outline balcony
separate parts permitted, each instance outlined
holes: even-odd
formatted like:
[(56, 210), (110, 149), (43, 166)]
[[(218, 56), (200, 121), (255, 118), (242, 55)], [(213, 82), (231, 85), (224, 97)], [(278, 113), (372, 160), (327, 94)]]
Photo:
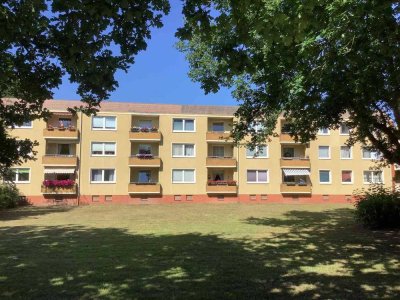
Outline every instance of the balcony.
[(293, 138), (294, 137), (292, 137), (287, 133), (281, 133), (280, 136), (280, 143), (296, 143)]
[(55, 194), (60, 195), (76, 195), (77, 193), (77, 185), (75, 184), (72, 186), (47, 186), (43, 184), (41, 187), (41, 193), (47, 195)]
[(237, 186), (236, 181), (227, 181), (219, 180), (217, 181), (209, 181), (208, 180), (206, 189), (208, 194), (237, 194)]
[(280, 163), (281, 168), (310, 168), (311, 166), (309, 158), (291, 157), (283, 157), (285, 158), (281, 158)]
[(52, 166), (76, 166), (77, 164), (77, 157), (74, 155), (55, 155), (47, 154), (49, 155), (44, 155), (42, 158), (42, 163), (43, 165)]
[(207, 142), (226, 142), (233, 143), (233, 140), (230, 135), (230, 132), (207, 132), (206, 134), (206, 138)]
[(43, 130), (43, 135), (45, 139), (62, 139), (77, 140), (79, 136), (79, 131), (73, 128), (56, 128), (50, 127)]
[(280, 189), (281, 193), (284, 194), (311, 194), (312, 190), (312, 188), (311, 184), (286, 183), (282, 183)]
[(161, 192), (161, 185), (158, 183), (139, 183), (135, 182), (137, 183), (130, 183), (128, 187), (128, 193), (131, 194), (160, 194)]
[(236, 168), (237, 164), (237, 162), (235, 158), (231, 157), (207, 157), (206, 162), (206, 166), (209, 168)]
[(129, 159), (129, 166), (132, 167), (151, 167), (160, 168), (161, 166), (161, 159), (152, 155), (147, 154), (143, 155), (144, 154), (138, 154), (140, 155), (131, 156)]
[(160, 142), (162, 137), (161, 133), (157, 129), (153, 128), (151, 129), (135, 127), (133, 128), (132, 128), (129, 134), (129, 139), (132, 141), (153, 141)]

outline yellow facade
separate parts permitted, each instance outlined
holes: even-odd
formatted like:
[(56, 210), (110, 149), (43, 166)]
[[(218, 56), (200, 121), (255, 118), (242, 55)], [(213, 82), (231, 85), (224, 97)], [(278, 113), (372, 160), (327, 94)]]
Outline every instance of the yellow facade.
[[(361, 145), (352, 146), (350, 159), (341, 157), (341, 147), (345, 145), (348, 136), (341, 134), (338, 129), (319, 135), (318, 139), (307, 144), (294, 143), (293, 139), (282, 132), (284, 120), (279, 120), (276, 137), (266, 144), (266, 152), (257, 157), (249, 156), (247, 148), (235, 146), (228, 136), (235, 117), (231, 114), (195, 113), (138, 112), (112, 108), (105, 105), (98, 114), (96, 122), (105, 128), (93, 128), (93, 117), (80, 114), (74, 117), (68, 115), (65, 109), (52, 109), (54, 114), (50, 122), (34, 121), (31, 127), (12, 129), (12, 135), (38, 141), (36, 160), (25, 163), (15, 168), (30, 168), (29, 182), (17, 182), (18, 189), (34, 203), (43, 204), (66, 198), (75, 198), (70, 194), (75, 194), (76, 201), (82, 203), (98, 201), (99, 197), (127, 202), (137, 199), (179, 200), (183, 199), (205, 201), (229, 199), (238, 201), (255, 200), (282, 200), (290, 198), (316, 200), (347, 200), (354, 190), (368, 187), (364, 172), (377, 168), (375, 160), (363, 158)], [(70, 193), (65, 189), (52, 192), (42, 186), (44, 180), (60, 178), (57, 172), (66, 173), (77, 183)], [(383, 167), (381, 177), (385, 186), (392, 187), (392, 167)], [(342, 182), (342, 170), (348, 178), (351, 170), (351, 182)], [(92, 182), (92, 169), (97, 169), (95, 178)], [(65, 120), (67, 127), (63, 128), (59, 119)], [(106, 177), (111, 180), (106, 182), (96, 180)], [(321, 152), (329, 155), (324, 158), (319, 157)], [(92, 153), (92, 146), (101, 152)], [(291, 175), (287, 174), (310, 174), (306, 175)]]

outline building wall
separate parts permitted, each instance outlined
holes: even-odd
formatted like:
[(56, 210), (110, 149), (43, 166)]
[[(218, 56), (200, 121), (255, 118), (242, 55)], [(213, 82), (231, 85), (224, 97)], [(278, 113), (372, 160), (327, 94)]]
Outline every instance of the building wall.
[[(77, 176), (79, 203), (92, 203), (92, 195), (99, 196), (98, 203), (106, 202), (104, 195), (114, 196), (112, 202), (135, 203), (184, 202), (232, 202), (285, 202), (296, 201), (300, 202), (347, 201), (353, 190), (368, 187), (363, 181), (363, 171), (373, 168), (377, 165), (371, 160), (363, 159), (360, 145), (355, 145), (352, 150), (352, 159), (340, 159), (340, 146), (345, 145), (347, 136), (340, 135), (338, 130), (330, 131), (330, 135), (322, 135), (308, 145), (296, 144), (282, 144), (279, 136), (273, 137), (268, 144), (268, 158), (246, 158), (246, 148), (242, 146), (234, 147), (232, 143), (222, 141), (207, 142), (206, 137), (207, 132), (212, 130), (212, 121), (223, 121), (226, 131), (230, 130), (234, 117), (225, 115), (164, 114), (100, 111), (98, 116), (117, 116), (117, 130), (92, 130), (91, 117), (79, 114), (74, 123), (79, 134), (79, 141), (56, 139), (45, 139), (44, 130), (47, 126), (44, 121), (34, 121), (32, 128), (11, 130), (11, 134), (20, 138), (26, 138), (38, 141), (36, 161), (30, 161), (20, 166), (31, 168), (30, 182), (17, 184), (21, 192), (37, 204), (51, 204), (54, 195), (44, 196), (40, 190), (44, 176), (44, 168), (41, 157), (46, 154), (46, 142), (51, 154), (54, 152), (54, 142), (70, 142), (78, 157)], [(312, 187), (312, 194), (281, 194), (282, 173), (281, 160), (284, 145), (295, 147), (295, 156), (309, 157)], [(140, 120), (152, 120), (154, 127), (158, 127), (162, 135), (161, 142), (154, 141), (150, 142), (154, 148), (153, 155), (161, 157), (161, 168), (129, 167), (129, 156), (138, 153), (138, 144), (147, 142), (130, 141), (130, 128), (138, 126)], [(162, 188), (162, 193), (157, 195), (145, 195), (129, 194), (128, 188), (130, 182), (134, 181), (140, 169), (151, 170), (153, 180), (158, 180)], [(237, 180), (237, 194), (207, 194), (207, 181), (213, 178), (214, 171), (224, 171), (226, 180)], [(237, 168), (206, 168), (207, 156), (212, 156), (212, 145), (223, 145), (225, 149), (225, 156), (233, 156), (237, 162)], [(99, 157), (91, 155), (91, 142), (116, 142), (116, 156)], [(90, 179), (91, 168), (100, 169), (116, 169), (116, 181), (112, 183), (92, 183)], [(172, 143), (195, 144), (195, 157), (172, 158)], [(172, 169), (195, 169), (195, 183), (172, 183)], [(173, 118), (195, 119), (195, 132), (173, 132)], [(247, 183), (247, 170), (268, 170), (268, 183)], [(319, 184), (319, 170), (331, 170), (331, 184)], [(330, 146), (331, 159), (318, 159), (318, 148), (322, 145)], [(348, 184), (341, 183), (341, 170), (353, 170), (353, 183)], [(390, 167), (383, 168), (384, 186), (392, 187), (392, 176)], [(78, 203), (78, 197), (64, 196), (72, 204)], [(50, 122), (54, 126), (58, 126), (57, 118), (53, 117)], [(189, 195), (188, 200), (184, 197), (179, 199), (178, 195)]]

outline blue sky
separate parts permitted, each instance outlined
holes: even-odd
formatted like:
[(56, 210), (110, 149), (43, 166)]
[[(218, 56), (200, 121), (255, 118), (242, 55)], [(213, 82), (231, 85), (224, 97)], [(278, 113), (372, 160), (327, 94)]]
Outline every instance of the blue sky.
[[(237, 105), (236, 101), (232, 97), (229, 91), (225, 89), (216, 94), (205, 95), (199, 84), (191, 81), (188, 76), (188, 65), (183, 54), (179, 52), (174, 46), (177, 40), (174, 35), (178, 27), (182, 25), (183, 19), (181, 12), (182, 6), (181, 0), (171, 0), (171, 11), (169, 15), (164, 18), (164, 26), (160, 29), (153, 29), (151, 41), (149, 39), (147, 50), (140, 53), (136, 58), (135, 64), (129, 69), (128, 73), (122, 72), (118, 72), (116, 76), (119, 86), (111, 95), (110, 100), (114, 101), (133, 102), (159, 103), (182, 104), (217, 105)], [(54, 91), (54, 99), (80, 100), (76, 92), (76, 85), (70, 84), (66, 77), (59, 89)]]

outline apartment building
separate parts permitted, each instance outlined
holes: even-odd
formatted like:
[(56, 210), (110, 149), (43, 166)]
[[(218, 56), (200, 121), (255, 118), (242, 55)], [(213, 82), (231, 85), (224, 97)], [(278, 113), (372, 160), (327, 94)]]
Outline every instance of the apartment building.
[(296, 143), (285, 131), (285, 119), (278, 119), (277, 135), (264, 145), (252, 151), (242, 146), (236, 146), (229, 137), (236, 107), (150, 104), (104, 102), (97, 116), (71, 115), (66, 109), (77, 104), (73, 101), (48, 100), (45, 104), (54, 114), (47, 123), (40, 120), (29, 122), (18, 128), (11, 130), (11, 134), (19, 138), (27, 138), (39, 141), (37, 159), (13, 168), (13, 179), (22, 193), (35, 205), (50, 205), (61, 203), (77, 205), (103, 203), (168, 203), (213, 202), (243, 202), (266, 203), (274, 202), (305, 203), (344, 202), (351, 201), (353, 190), (367, 187), (372, 183), (382, 183), (389, 188), (393, 185), (393, 167), (378, 168), (376, 162), (379, 154), (363, 149), (359, 144), (350, 148), (345, 145), (348, 135), (348, 128), (344, 125), (338, 130), (321, 129), (317, 140), (306, 144)]

